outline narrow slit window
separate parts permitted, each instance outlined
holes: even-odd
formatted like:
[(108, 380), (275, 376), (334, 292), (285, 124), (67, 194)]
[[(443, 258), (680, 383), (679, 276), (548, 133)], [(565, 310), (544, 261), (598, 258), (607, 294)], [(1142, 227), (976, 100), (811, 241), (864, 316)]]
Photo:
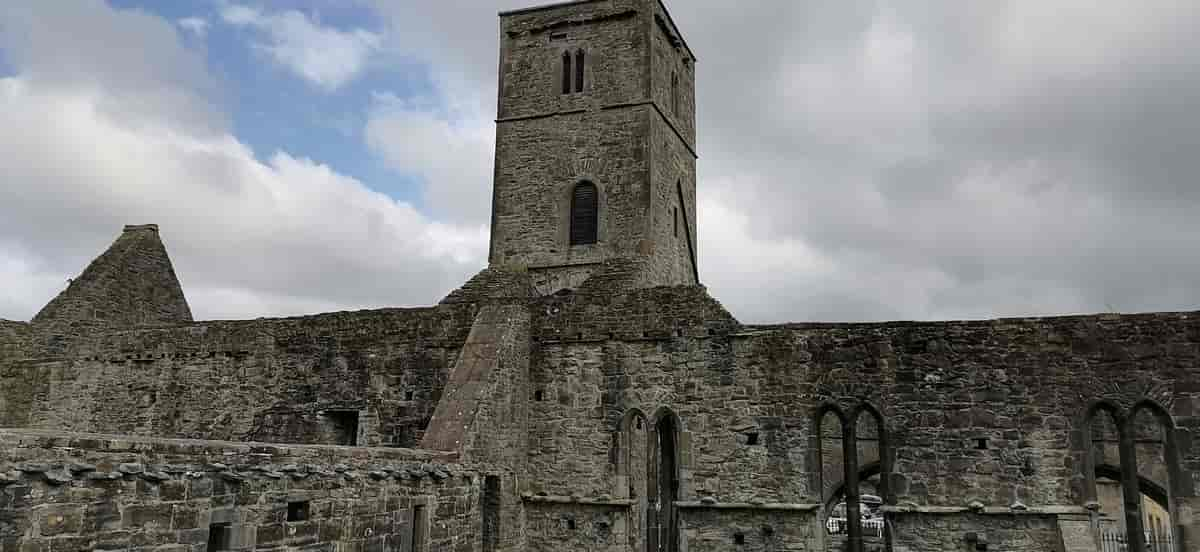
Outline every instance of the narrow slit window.
[(584, 88), (585, 53), (582, 49), (577, 51), (575, 63), (575, 92), (583, 92)]
[(671, 95), (671, 103), (672, 113), (677, 116), (679, 115), (679, 83), (678, 74), (673, 72), (671, 79), (671, 87), (670, 91)]
[(570, 52), (564, 52), (562, 58), (562, 94), (570, 94), (571, 92), (572, 62)]
[(427, 525), (428, 523), (426, 509), (424, 505), (414, 505), (412, 512), (411, 548), (413, 552), (425, 552), (427, 549)]
[(598, 242), (598, 190), (594, 184), (585, 181), (576, 185), (573, 191), (571, 204), (570, 221), (570, 246), (592, 244)]
[(678, 208), (674, 206), (673, 211), (673, 233), (674, 237), (678, 237), (678, 227), (679, 225)]

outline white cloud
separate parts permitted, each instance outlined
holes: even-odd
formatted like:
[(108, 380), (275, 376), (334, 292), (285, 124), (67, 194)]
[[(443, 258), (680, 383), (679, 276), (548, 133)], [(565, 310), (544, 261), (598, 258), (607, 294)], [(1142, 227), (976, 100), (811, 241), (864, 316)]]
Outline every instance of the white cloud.
[[(123, 224), (157, 222), (197, 318), (251, 317), (390, 305), (429, 305), (458, 285), (486, 263), (486, 224), (450, 224), (430, 219), (409, 204), (392, 199), (322, 163), (281, 152), (260, 159), (229, 130), (222, 117), (196, 118), (200, 113), (220, 113), (219, 107), (187, 84), (207, 82), (203, 75), (177, 80), (179, 66), (204, 71), (200, 53), (181, 48), (172, 22), (146, 19), (145, 14), (98, 10), (90, 22), (109, 27), (88, 32), (121, 36), (134, 50), (160, 53), (141, 66), (115, 63), (69, 41), (86, 33), (67, 33), (60, 14), (30, 11), (29, 15), (65, 32), (41, 34), (27, 49), (40, 52), (41, 41), (58, 40), (59, 55), (21, 58), (14, 77), (0, 79), (0, 127), (23, 130), (0, 134), (0, 251), (0, 318), (28, 319), (115, 238)], [(62, 78), (48, 78), (50, 61), (77, 68)], [(174, 103), (145, 101), (160, 96), (174, 98)], [(115, 66), (127, 79), (116, 79), (108, 71)]]
[(427, 185), (424, 190), (426, 207), (440, 218), (484, 224), (488, 223), (494, 147), (494, 123), (477, 113), (450, 120), (451, 115), (443, 115), (393, 96), (377, 94), (365, 128), (365, 138), (370, 148), (395, 170), (423, 175)]
[(207, 34), (210, 24), (205, 18), (199, 17), (182, 18), (176, 21), (180, 28), (191, 33), (200, 38), (204, 38)]
[(381, 47), (381, 39), (378, 34), (362, 29), (341, 30), (323, 25), (303, 13), (293, 10), (269, 13), (242, 5), (232, 4), (221, 8), (221, 17), (228, 24), (253, 28), (263, 34), (263, 40), (253, 43), (254, 48), (267, 54), (272, 60), (322, 89), (329, 91), (336, 90), (354, 79), (365, 70), (370, 56)]

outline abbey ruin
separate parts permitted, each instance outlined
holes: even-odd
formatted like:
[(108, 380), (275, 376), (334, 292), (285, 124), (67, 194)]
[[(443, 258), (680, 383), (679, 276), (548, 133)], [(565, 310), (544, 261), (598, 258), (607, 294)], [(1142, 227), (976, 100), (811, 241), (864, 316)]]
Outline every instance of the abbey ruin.
[(1179, 552), (1200, 551), (1200, 313), (1117, 314), (956, 322), (742, 324), (710, 296), (697, 277), (695, 58), (660, 0), (580, 0), (501, 13), (499, 99), (489, 266), (434, 306), (241, 321), (195, 321), (156, 225), (131, 226), (30, 322), (0, 321), (0, 523), (0, 552), (257, 550), (444, 552), (703, 552), (864, 551)]

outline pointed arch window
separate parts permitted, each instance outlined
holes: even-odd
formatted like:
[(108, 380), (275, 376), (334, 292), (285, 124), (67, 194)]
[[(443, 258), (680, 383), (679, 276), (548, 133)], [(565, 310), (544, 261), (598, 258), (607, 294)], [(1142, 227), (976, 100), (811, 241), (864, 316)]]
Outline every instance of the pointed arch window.
[(572, 194), (570, 212), (570, 246), (592, 244), (598, 242), (598, 190), (594, 184), (586, 180), (577, 184), (574, 188)]
[(581, 49), (576, 52), (575, 65), (575, 92), (583, 92), (584, 88), (585, 51)]
[(567, 94), (571, 93), (572, 80), (572, 60), (570, 52), (564, 52), (562, 56), (562, 93)]

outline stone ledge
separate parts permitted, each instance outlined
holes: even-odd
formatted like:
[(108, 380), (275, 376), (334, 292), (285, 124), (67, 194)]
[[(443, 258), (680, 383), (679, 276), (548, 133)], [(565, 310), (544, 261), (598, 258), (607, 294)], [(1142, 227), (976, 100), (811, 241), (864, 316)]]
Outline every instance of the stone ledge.
[(227, 457), (240, 455), (260, 457), (313, 455), (334, 458), (343, 457), (368, 461), (391, 460), (403, 460), (437, 462), (454, 462), (458, 456), (455, 452), (379, 447), (358, 447), (334, 445), (291, 444), (184, 439), (172, 439), (127, 435), (97, 434), (18, 428), (0, 428), (0, 441), (5, 449), (28, 448), (61, 449), (79, 449), (105, 453), (140, 452), (171, 454), (213, 454)]
[(529, 503), (558, 504), (572, 504), (590, 506), (630, 507), (636, 503), (633, 499), (592, 498), (566, 496), (522, 495), (522, 501)]
[(715, 509), (738, 510), (766, 510), (789, 511), (799, 511), (803, 512), (814, 511), (820, 508), (821, 504), (799, 503), (749, 503), (731, 502), (727, 503), (717, 502), (691, 501), (676, 501), (675, 506), (682, 509)]
[(906, 505), (902, 506), (884, 505), (880, 510), (886, 513), (952, 514), (971, 513), (986, 515), (1059, 515), (1088, 514), (1088, 510), (1082, 506), (1060, 505), (1055, 505), (1039, 507), (1029, 507), (1025, 509), (1014, 509), (1006, 507), (987, 507), (980, 509), (973, 509), (967, 506), (928, 506)]

